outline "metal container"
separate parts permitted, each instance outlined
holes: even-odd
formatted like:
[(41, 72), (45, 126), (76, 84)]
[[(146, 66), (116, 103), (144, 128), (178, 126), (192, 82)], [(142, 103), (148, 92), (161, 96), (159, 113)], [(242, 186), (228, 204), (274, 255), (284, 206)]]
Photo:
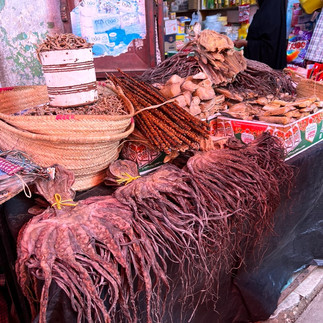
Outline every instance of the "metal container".
[(97, 101), (98, 97), (96, 82), (96, 77), (93, 59), (92, 48), (81, 48), (79, 49), (65, 50), (45, 51), (40, 53), (40, 58), (46, 83), (48, 90), (50, 105), (60, 107), (74, 107), (89, 104)]

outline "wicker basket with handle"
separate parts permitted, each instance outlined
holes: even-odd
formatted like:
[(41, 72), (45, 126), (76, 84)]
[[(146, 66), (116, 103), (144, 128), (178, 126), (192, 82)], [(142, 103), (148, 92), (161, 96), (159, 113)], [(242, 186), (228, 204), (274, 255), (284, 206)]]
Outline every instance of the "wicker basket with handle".
[[(25, 102), (21, 100), (15, 101), (16, 93), (12, 97), (13, 91), (0, 92), (0, 149), (5, 150), (11, 150), (15, 149), (25, 151), (40, 166), (46, 167), (56, 164), (60, 164), (75, 173), (74, 190), (84, 190), (92, 187), (103, 181), (105, 174), (105, 170), (111, 162), (117, 159), (119, 155), (120, 141), (130, 135), (134, 129), (133, 115), (134, 109), (131, 103), (123, 94), (120, 89), (114, 88), (113, 91), (122, 99), (127, 110), (128, 114), (115, 116), (103, 115), (26, 116), (13, 114), (30, 107), (30, 100), (27, 95)], [(45, 89), (41, 86), (34, 86), (35, 93)], [(45, 104), (48, 99), (37, 104)], [(7, 102), (3, 106), (2, 102)]]
[(298, 97), (306, 97), (315, 96), (319, 98), (321, 100), (323, 100), (323, 82), (321, 81), (316, 81), (312, 79), (308, 79), (306, 78), (302, 75), (290, 69), (285, 68), (284, 71), (285, 73), (290, 75), (292, 79), (296, 84), (296, 92)]

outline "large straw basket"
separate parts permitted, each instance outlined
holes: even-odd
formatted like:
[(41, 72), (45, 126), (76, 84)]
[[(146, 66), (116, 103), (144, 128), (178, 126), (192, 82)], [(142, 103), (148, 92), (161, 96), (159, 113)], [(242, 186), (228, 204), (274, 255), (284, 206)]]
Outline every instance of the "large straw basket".
[(302, 78), (298, 83), (296, 88), (297, 96), (301, 97), (312, 96), (316, 96), (321, 100), (323, 100), (323, 82), (321, 81), (315, 81), (310, 79)]
[[(12, 114), (30, 107), (28, 97), (25, 105), (21, 100), (16, 104), (13, 96), (10, 107), (9, 98), (13, 91), (0, 92), (0, 149), (5, 150), (19, 149), (29, 154), (33, 161), (41, 166), (46, 167), (59, 163), (75, 173), (74, 190), (84, 190), (92, 187), (103, 181), (106, 167), (119, 156), (120, 141), (128, 136), (134, 129), (133, 117), (134, 110), (132, 105), (119, 89), (114, 88), (114, 92), (122, 99), (128, 112), (127, 115), (108, 116), (104, 115), (87, 115), (35, 116), (13, 115)], [(35, 86), (34, 91), (39, 92), (45, 89), (41, 86)], [(41, 103), (48, 102), (48, 98)], [(7, 102), (4, 106), (1, 102)]]
[(319, 98), (321, 100), (323, 100), (323, 82), (321, 81), (317, 81), (310, 79), (308, 79), (294, 71), (289, 69), (284, 69), (285, 73), (290, 75), (292, 80), (296, 83), (296, 92), (298, 97), (306, 97), (315, 96)]
[(19, 111), (25, 108), (33, 107), (47, 102), (49, 98), (48, 99), (47, 85), (43, 85), (41, 86), (17, 86), (12, 89), (13, 90), (0, 92), (0, 112), (5, 113), (12, 113), (12, 110), (15, 106), (18, 110), (20, 106), (21, 108)]

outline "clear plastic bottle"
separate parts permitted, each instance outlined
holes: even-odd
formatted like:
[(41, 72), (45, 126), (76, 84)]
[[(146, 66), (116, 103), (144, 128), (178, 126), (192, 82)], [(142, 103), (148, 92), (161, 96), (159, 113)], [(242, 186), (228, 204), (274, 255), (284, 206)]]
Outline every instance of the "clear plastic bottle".
[(168, 14), (169, 8), (168, 10), (168, 5), (167, 1), (163, 1), (163, 14), (164, 18), (168, 18)]

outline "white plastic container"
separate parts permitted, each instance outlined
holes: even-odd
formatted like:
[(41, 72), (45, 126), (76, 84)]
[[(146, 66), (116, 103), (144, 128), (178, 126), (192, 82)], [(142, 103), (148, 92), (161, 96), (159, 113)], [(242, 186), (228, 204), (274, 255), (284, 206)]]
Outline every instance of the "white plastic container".
[(65, 50), (45, 51), (40, 53), (40, 58), (47, 87), (50, 101), (50, 105), (60, 107), (72, 107), (85, 105), (97, 101), (98, 97), (96, 82), (96, 77), (93, 59), (92, 48), (80, 48), (82, 49)]

